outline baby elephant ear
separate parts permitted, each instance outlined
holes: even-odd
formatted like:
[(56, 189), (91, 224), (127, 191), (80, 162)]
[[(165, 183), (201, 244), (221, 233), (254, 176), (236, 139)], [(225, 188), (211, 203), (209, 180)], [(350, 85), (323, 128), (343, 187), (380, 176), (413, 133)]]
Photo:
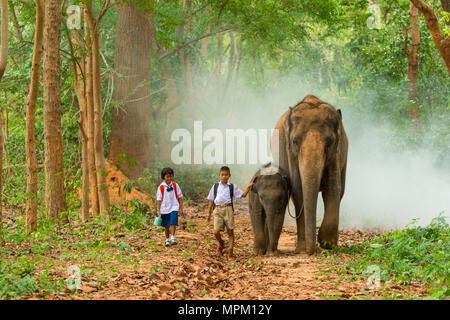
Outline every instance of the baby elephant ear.
[(256, 184), (259, 177), (260, 176), (256, 176), (252, 181), (254, 184), (251, 188), (250, 190), (256, 193), (257, 193), (257, 191)]
[(286, 182), (288, 191), (289, 190), (291, 190), (291, 186), (289, 177), (287, 175), (283, 174), (282, 173), (282, 177)]

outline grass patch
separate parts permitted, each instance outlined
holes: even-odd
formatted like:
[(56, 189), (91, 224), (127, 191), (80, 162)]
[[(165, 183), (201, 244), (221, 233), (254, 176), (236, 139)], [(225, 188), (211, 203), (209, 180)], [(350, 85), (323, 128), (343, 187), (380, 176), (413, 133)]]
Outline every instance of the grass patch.
[(430, 298), (443, 299), (450, 297), (449, 283), (450, 263), (450, 248), (449, 243), (450, 229), (445, 217), (439, 214), (427, 227), (415, 226), (416, 221), (402, 229), (387, 233), (362, 244), (364, 254), (346, 265), (346, 269), (357, 275), (367, 276), (368, 267), (374, 265), (380, 267), (380, 281), (391, 281), (403, 285), (408, 285), (413, 281), (424, 282), (430, 285)]

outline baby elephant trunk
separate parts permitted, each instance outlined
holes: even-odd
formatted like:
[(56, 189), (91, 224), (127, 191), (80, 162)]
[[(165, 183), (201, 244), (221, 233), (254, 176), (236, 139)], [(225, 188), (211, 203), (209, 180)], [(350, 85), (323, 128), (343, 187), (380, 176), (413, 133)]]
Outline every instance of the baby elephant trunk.
[(285, 208), (280, 208), (280, 206), (269, 207), (266, 211), (267, 213), (267, 218), (266, 218), (268, 242), (267, 254), (271, 255), (277, 253), (278, 243), (284, 222)]

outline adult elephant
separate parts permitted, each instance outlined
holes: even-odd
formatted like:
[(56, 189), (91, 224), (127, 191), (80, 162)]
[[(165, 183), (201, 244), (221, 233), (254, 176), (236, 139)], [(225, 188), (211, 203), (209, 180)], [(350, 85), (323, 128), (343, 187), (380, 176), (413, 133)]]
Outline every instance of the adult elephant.
[(306, 249), (307, 254), (314, 254), (316, 246), (316, 216), (318, 192), (322, 191), (325, 210), (323, 221), (319, 230), (318, 239), (321, 246), (325, 248), (331, 248), (337, 245), (338, 239), (339, 209), (341, 200), (344, 193), (348, 146), (348, 140), (342, 122), (342, 113), (313, 95), (308, 95), (299, 103), (285, 112), (278, 122), (272, 136), (271, 147), (275, 162), (280, 168), (288, 173), (292, 190), (292, 198), (295, 206), (297, 230), (297, 242), (295, 252), (299, 252)]

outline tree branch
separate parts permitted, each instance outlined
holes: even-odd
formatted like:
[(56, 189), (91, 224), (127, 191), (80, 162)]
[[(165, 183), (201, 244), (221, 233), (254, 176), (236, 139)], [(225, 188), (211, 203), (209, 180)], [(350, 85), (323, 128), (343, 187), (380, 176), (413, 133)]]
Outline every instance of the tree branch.
[(408, 56), (410, 55), (410, 51), (408, 49), (408, 29), (406, 25), (403, 25), (404, 33), (404, 41), (403, 50), (406, 54)]
[(109, 9), (110, 5), (110, 0), (106, 0), (104, 3), (100, 13), (99, 14), (96, 20), (95, 24), (98, 25), (102, 19), (107, 10)]
[(219, 34), (224, 33), (231, 31), (234, 28), (232, 27), (226, 29), (208, 33), (201, 36), (195, 39), (190, 40), (185, 43), (186, 44), (180, 45), (176, 48), (161, 55), (157, 56), (157, 59), (160, 60), (164, 59), (174, 54), (180, 50), (188, 46), (193, 43), (205, 38), (208, 37)]
[(435, 13), (432, 8), (431, 8), (421, 0), (410, 0), (414, 5), (416, 7), (421, 11), (425, 18), (427, 27), (431, 34), (434, 43), (445, 63), (447, 68), (450, 75), (450, 50), (449, 41), (446, 40), (450, 37), (444, 38), (439, 26), (439, 22)]

